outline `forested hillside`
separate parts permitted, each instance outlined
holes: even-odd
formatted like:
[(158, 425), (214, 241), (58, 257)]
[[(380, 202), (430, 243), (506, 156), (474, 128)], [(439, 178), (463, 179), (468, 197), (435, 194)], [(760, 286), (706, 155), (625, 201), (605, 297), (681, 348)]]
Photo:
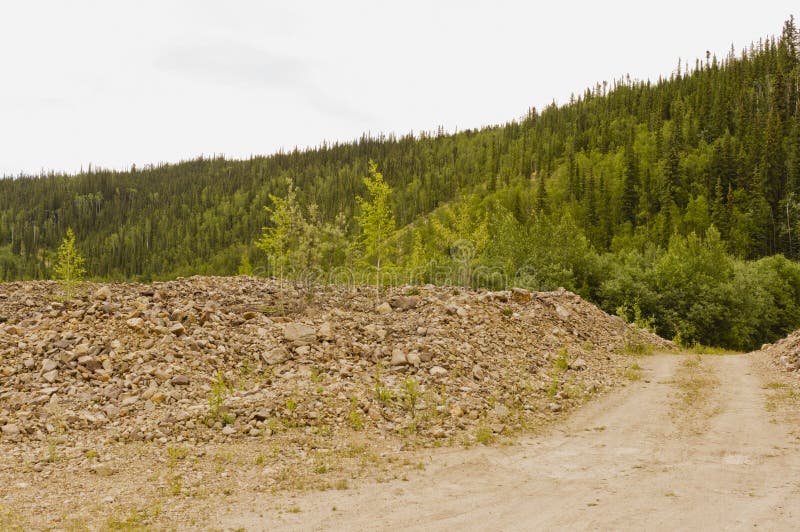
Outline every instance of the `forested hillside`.
[(617, 80), (590, 88), (564, 105), (529, 110), (524, 117), (501, 126), (457, 132), (373, 138), (239, 161), (212, 157), (121, 172), (92, 169), (78, 175), (23, 176), (0, 180), (0, 280), (50, 277), (54, 252), (71, 226), (91, 276), (112, 279), (150, 279), (192, 274), (235, 274), (248, 263), (272, 268), (257, 243), (263, 228), (287, 223), (282, 268), (295, 272), (313, 267), (328, 271), (344, 265), (363, 269), (372, 262), (359, 236), (366, 176), (372, 159), (391, 188), (391, 209), (398, 229), (385, 249), (386, 267), (424, 281), (438, 281), (436, 267), (456, 264), (465, 284), (511, 283), (537, 289), (565, 286), (628, 318), (649, 321), (663, 336), (741, 348), (754, 347), (800, 325), (800, 269), (792, 260), (800, 255), (800, 41), (793, 19), (786, 21), (780, 36), (759, 41), (738, 55), (732, 50), (723, 58), (710, 54), (658, 81)]

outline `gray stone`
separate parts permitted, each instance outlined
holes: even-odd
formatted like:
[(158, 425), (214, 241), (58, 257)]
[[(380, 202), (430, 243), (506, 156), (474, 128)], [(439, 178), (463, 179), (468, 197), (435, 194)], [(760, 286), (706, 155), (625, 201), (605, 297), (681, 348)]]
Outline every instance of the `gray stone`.
[(185, 386), (189, 385), (190, 381), (190, 380), (187, 376), (181, 375), (176, 375), (171, 379), (171, 383), (175, 386)]
[(285, 324), (283, 330), (284, 340), (295, 346), (304, 345), (309, 344), (316, 341), (317, 334), (314, 328), (305, 324), (297, 322), (293, 322)]
[(106, 285), (96, 290), (92, 296), (94, 300), (101, 301), (105, 301), (111, 298), (112, 294), (110, 289)]
[(265, 363), (270, 365), (274, 365), (282, 363), (291, 358), (291, 355), (287, 349), (283, 347), (276, 347), (271, 350), (261, 354), (261, 358)]
[(409, 363), (404, 352), (397, 348), (392, 351), (390, 365), (395, 366), (405, 365)]
[(448, 372), (445, 368), (438, 366), (432, 366), (429, 371), (430, 375), (435, 376), (442, 376), (447, 374)]

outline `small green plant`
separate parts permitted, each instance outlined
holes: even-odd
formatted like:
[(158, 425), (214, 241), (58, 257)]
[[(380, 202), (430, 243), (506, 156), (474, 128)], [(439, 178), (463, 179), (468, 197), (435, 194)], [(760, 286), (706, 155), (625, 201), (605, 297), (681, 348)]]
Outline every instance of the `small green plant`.
[(511, 317), (512, 316), (514, 312), (512, 308), (508, 307), (506, 307), (502, 309), (502, 312), (503, 316), (507, 317)]
[(94, 450), (89, 450), (86, 452), (86, 456), (88, 460), (93, 461), (97, 459), (98, 457), (98, 453)]
[(76, 249), (75, 235), (72, 229), (68, 228), (64, 239), (58, 250), (57, 261), (54, 270), (57, 279), (61, 281), (62, 285), (64, 300), (72, 300), (78, 286), (83, 279), (86, 272), (84, 266), (85, 260)]
[(298, 507), (300, 506), (294, 506), (290, 508), (289, 507), (289, 512), (292, 513), (300, 513), (301, 511), (302, 510)]
[(391, 390), (386, 387), (381, 380), (380, 372), (379, 369), (376, 373), (375, 382), (375, 392), (377, 400), (383, 404), (387, 404), (391, 403), (395, 399), (394, 395)]
[(221, 371), (218, 371), (215, 381), (213, 383), (209, 398), (209, 417), (211, 421), (220, 421), (224, 424), (230, 424), (232, 421), (232, 416), (226, 414), (223, 409), (224, 401), (231, 391), (231, 387), (227, 384)]
[(554, 362), (554, 369), (558, 372), (562, 372), (566, 371), (569, 367), (568, 356), (568, 352), (566, 348), (560, 349)]
[(420, 396), (420, 389), (418, 381), (412, 377), (408, 377), (403, 382), (403, 403), (407, 411), (411, 413), (413, 418), (416, 414), (416, 408), (417, 402)]
[(46, 461), (49, 463), (53, 463), (58, 460), (58, 456), (56, 442), (52, 439), (48, 439), (48, 445)]
[(178, 476), (172, 476), (168, 481), (168, 491), (170, 495), (175, 496), (180, 495), (182, 491), (182, 479)]
[(168, 446), (167, 451), (168, 462), (170, 466), (174, 466), (179, 460), (183, 460), (188, 456), (189, 452), (186, 447), (178, 447)]
[(286, 406), (286, 410), (290, 413), (288, 414), (293, 414), (295, 411), (297, 407), (297, 402), (292, 398), (288, 398), (285, 405)]
[(490, 427), (485, 425), (482, 425), (478, 427), (476, 434), (476, 441), (484, 445), (488, 445), (492, 442), (494, 438), (493, 431)]
[(632, 305), (625, 303), (617, 308), (616, 311), (617, 315), (628, 323), (633, 323), (639, 328), (655, 333), (655, 316), (644, 316), (641, 309), (638, 298), (636, 298)]
[(358, 400), (354, 396), (351, 400), (351, 407), (348, 416), (348, 420), (352, 428), (358, 431), (362, 430), (364, 427), (364, 417), (361, 411), (358, 406)]

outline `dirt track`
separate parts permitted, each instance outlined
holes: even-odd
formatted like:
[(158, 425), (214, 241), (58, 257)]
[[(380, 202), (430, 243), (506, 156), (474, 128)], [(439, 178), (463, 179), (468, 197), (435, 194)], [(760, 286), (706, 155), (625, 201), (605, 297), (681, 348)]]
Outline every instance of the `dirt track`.
[(447, 451), (432, 455), (424, 471), (406, 481), (362, 485), (356, 490), (307, 494), (287, 501), (295, 511), (278, 513), (256, 498), (230, 507), (217, 523), (225, 529), (243, 527), (248, 530), (296, 529), (543, 530), (563, 529), (618, 530), (721, 530), (788, 530), (800, 527), (800, 425), (777, 385), (770, 386), (777, 374), (768, 373), (752, 355), (704, 356), (701, 360), (688, 356), (660, 355), (642, 359), (642, 378), (623, 391), (593, 403), (577, 412), (567, 423), (542, 436), (525, 439), (515, 446)]

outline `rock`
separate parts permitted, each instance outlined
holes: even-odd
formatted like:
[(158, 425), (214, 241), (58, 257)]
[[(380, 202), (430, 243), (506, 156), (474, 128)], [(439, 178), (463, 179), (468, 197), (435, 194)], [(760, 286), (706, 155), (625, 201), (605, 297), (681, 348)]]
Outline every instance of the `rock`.
[(555, 311), (556, 313), (561, 319), (566, 320), (570, 318), (570, 313), (562, 306), (557, 304), (555, 307)]
[(549, 404), (549, 409), (553, 412), (559, 412), (562, 410), (562, 406), (558, 403), (557, 403), (554, 402)]
[(318, 334), (314, 328), (305, 324), (297, 322), (292, 322), (284, 325), (283, 330), (284, 340), (294, 346), (306, 345), (315, 342)]
[(102, 363), (94, 357), (90, 355), (86, 355), (79, 357), (77, 361), (79, 365), (83, 366), (87, 369), (92, 372), (96, 371), (102, 367)]
[(172, 334), (178, 337), (184, 336), (186, 334), (186, 330), (182, 322), (176, 322), (170, 326), (169, 331)]
[(587, 364), (585, 360), (582, 358), (578, 358), (569, 365), (571, 369), (578, 370), (584, 370), (587, 368)]
[(187, 376), (183, 375), (176, 375), (171, 379), (171, 383), (175, 386), (185, 386), (189, 385), (190, 381), (190, 380)]
[(45, 373), (43, 373), (42, 377), (49, 383), (53, 383), (58, 377), (58, 370), (53, 370)]
[(397, 366), (409, 364), (408, 363), (405, 353), (400, 350), (396, 348), (392, 352), (390, 364), (392, 366)]
[(295, 353), (300, 356), (304, 356), (308, 355), (311, 351), (311, 346), (309, 345), (303, 345), (294, 349)]
[(260, 355), (262, 360), (269, 365), (273, 365), (280, 364), (291, 358), (289, 351), (285, 348), (281, 346), (282, 347), (277, 347)]
[(253, 415), (253, 419), (257, 420), (258, 421), (265, 421), (269, 419), (271, 417), (269, 411), (265, 410), (258, 410), (260, 411), (256, 411)]
[(435, 377), (438, 376), (443, 376), (447, 374), (448, 372), (445, 368), (438, 366), (434, 366), (429, 369), (430, 376), (431, 375)]
[(108, 477), (114, 475), (116, 472), (115, 468), (111, 464), (105, 463), (98, 463), (91, 466), (90, 470), (97, 475), (101, 477)]
[(42, 361), (42, 371), (45, 372), (49, 372), (53, 370), (58, 368), (59, 363), (55, 361), (50, 359), (46, 359)]
[(333, 325), (327, 321), (322, 323), (316, 333), (319, 340), (326, 341), (332, 341), (334, 338)]
[(225, 435), (233, 435), (237, 432), (235, 428), (231, 425), (227, 425), (222, 429), (222, 433)]
[(386, 315), (391, 313), (392, 312), (392, 308), (390, 304), (388, 302), (384, 302), (376, 307), (376, 311), (381, 315)]
[(131, 328), (137, 330), (143, 330), (145, 325), (144, 319), (140, 318), (131, 318), (126, 321), (126, 324)]
[(501, 418), (503, 418), (509, 415), (510, 411), (505, 405), (501, 404), (497, 404), (493, 409), (492, 412), (496, 415)]
[(528, 303), (532, 300), (532, 296), (531, 292), (525, 289), (519, 288), (512, 288), (511, 299), (513, 302), (523, 304)]
[(414, 352), (411, 352), (406, 355), (406, 360), (408, 364), (413, 366), (418, 368), (421, 362), (421, 359), (418, 353)]
[(105, 301), (111, 299), (112, 295), (110, 288), (106, 286), (102, 286), (93, 293), (92, 298), (97, 301)]
[(20, 433), (20, 429), (18, 425), (12, 424), (7, 424), (0, 427), (0, 431), (5, 435), (11, 436), (16, 435)]
[(472, 375), (474, 379), (478, 381), (482, 381), (483, 380), (485, 375), (483, 370), (480, 365), (476, 364), (473, 368), (472, 371)]
[(467, 311), (463, 308), (457, 305), (450, 304), (445, 307), (445, 309), (448, 315), (455, 315), (461, 317), (467, 317)]
[(380, 408), (374, 405), (371, 405), (368, 411), (368, 416), (374, 421), (380, 421), (383, 417), (382, 413)]
[(119, 408), (111, 404), (108, 404), (103, 407), (103, 410), (106, 415), (109, 419), (114, 419), (118, 417), (119, 415)]
[(417, 296), (395, 296), (389, 300), (389, 304), (393, 309), (397, 309), (405, 311), (417, 308), (420, 303), (420, 298)]
[(505, 425), (501, 423), (495, 423), (490, 425), (490, 427), (493, 433), (498, 434), (502, 434), (505, 430)]

